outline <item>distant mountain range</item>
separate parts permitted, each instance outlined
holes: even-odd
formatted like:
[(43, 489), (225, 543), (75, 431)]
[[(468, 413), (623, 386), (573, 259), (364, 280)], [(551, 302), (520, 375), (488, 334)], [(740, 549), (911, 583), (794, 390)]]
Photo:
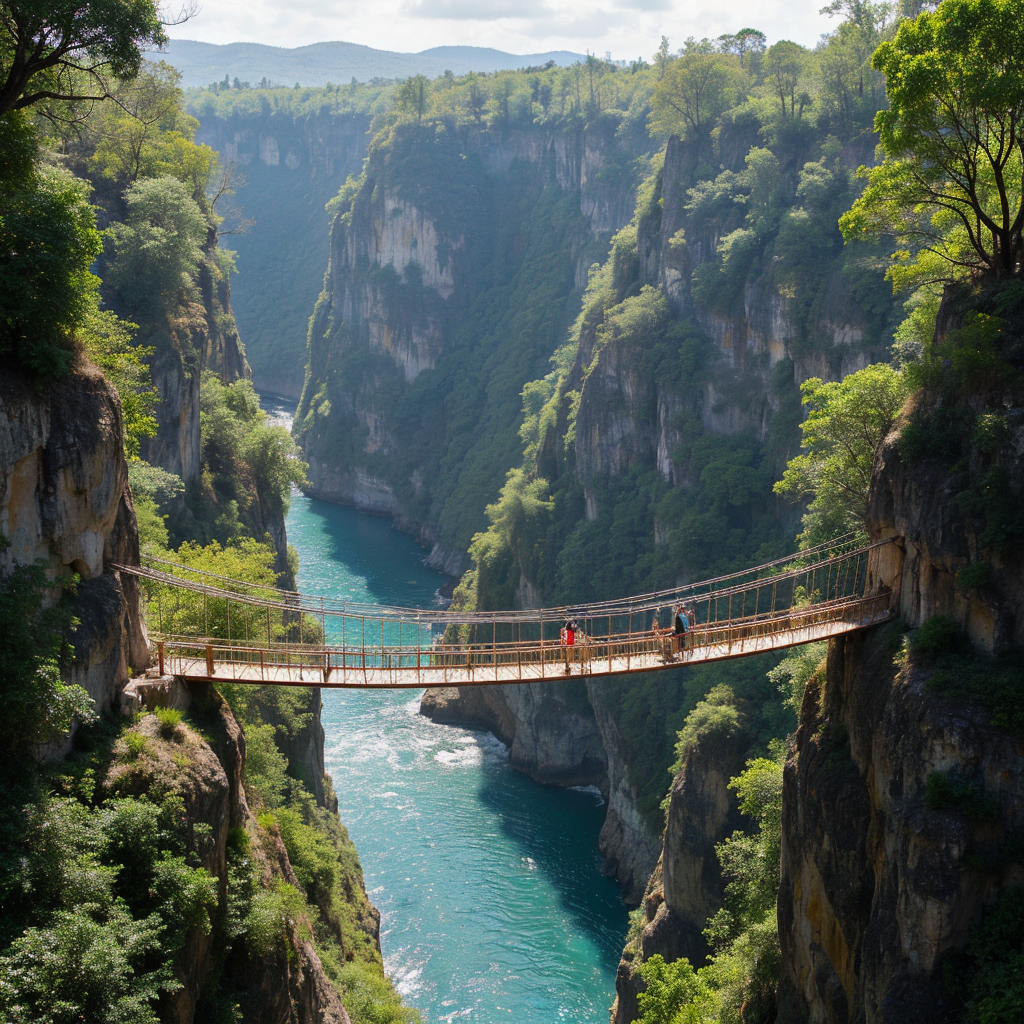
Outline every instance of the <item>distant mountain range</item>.
[(189, 40), (172, 39), (166, 53), (149, 54), (151, 60), (165, 60), (181, 72), (185, 88), (204, 86), (228, 76), (255, 86), (264, 78), (277, 85), (321, 86), (327, 83), (346, 84), (353, 78), (361, 82), (376, 78), (404, 78), (420, 73), (432, 78), (448, 70), (459, 75), (472, 71), (485, 72), (539, 66), (549, 61), (564, 66), (586, 59), (583, 55), (567, 51), (517, 55), (490, 48), (467, 46), (441, 46), (414, 53), (392, 52), (340, 41), (322, 42), (296, 48), (284, 48), (252, 43), (213, 44)]

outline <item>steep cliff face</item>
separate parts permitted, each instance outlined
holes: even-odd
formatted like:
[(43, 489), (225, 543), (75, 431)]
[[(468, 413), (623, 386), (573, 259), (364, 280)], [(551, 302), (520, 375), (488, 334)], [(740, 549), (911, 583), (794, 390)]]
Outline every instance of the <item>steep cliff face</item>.
[(635, 152), (616, 138), (611, 118), (586, 130), (541, 126), (503, 131), (440, 125), (402, 125), (373, 145), (362, 185), (333, 223), (328, 278), (311, 326), (309, 372), (296, 424), (309, 463), (312, 494), (397, 517), (398, 523), (432, 546), (431, 563), (456, 574), (465, 566), (469, 538), (484, 525), (483, 504), (496, 494), (506, 471), (516, 458), (520, 390), (543, 366), (567, 329), (590, 261), (603, 251), (609, 232), (628, 218)]
[(640, 1017), (637, 998), (643, 984), (636, 971), (638, 965), (657, 953), (670, 963), (684, 956), (699, 967), (710, 950), (702, 933), (709, 919), (722, 906), (723, 886), (715, 845), (744, 825), (727, 783), (741, 771), (752, 738), (743, 728), (728, 732), (712, 731), (699, 738), (675, 776), (669, 793), (665, 830), (656, 867), (648, 879), (640, 906), (641, 916), (638, 933), (626, 945), (616, 975), (616, 999), (611, 1012), (612, 1024), (628, 1024)]
[(0, 553), (0, 567), (44, 561), (51, 578), (77, 574), (80, 580), (72, 605), (79, 623), (73, 633), (74, 658), (68, 680), (84, 687), (102, 711), (111, 708), (132, 669), (140, 671), (149, 664), (147, 638), (139, 613), (137, 585), (133, 578), (119, 575), (111, 565), (138, 563), (138, 539), (122, 444), (121, 410), (115, 392), (97, 371), (84, 367), (65, 380), (38, 390), (12, 372), (0, 378), (0, 531), (11, 545)]
[[(891, 587), (904, 624), (918, 629), (905, 644), (898, 624), (831, 643), (825, 687), (809, 686), (785, 778), (779, 923), (784, 965), (780, 1021), (946, 1022), (965, 1020), (962, 992), (972, 979), (943, 966), (955, 960), (1001, 892), (1024, 881), (1018, 839), (1024, 820), (1024, 747), (1019, 726), (1022, 557), (1018, 533), (993, 530), (1018, 508), (1024, 477), (1019, 394), (1005, 375), (986, 378), (989, 393), (922, 392), (876, 463), (871, 500), (872, 536), (896, 540), (874, 564), (880, 583)], [(1002, 358), (1019, 359), (1017, 320), (1004, 325)], [(994, 419), (1002, 423), (992, 444), (980, 428)], [(944, 434), (935, 434), (937, 416), (948, 424)], [(982, 480), (984, 500), (969, 500)]]
[(227, 382), (252, 375), (231, 309), (229, 274), (217, 247), (216, 234), (211, 227), (198, 273), (198, 301), (189, 301), (171, 309), (157, 321), (141, 324), (137, 341), (155, 349), (149, 362), (153, 382), (160, 399), (154, 414), (157, 420), (157, 434), (141, 440), (141, 455), (144, 460), (182, 478), (186, 484), (194, 484), (200, 475), (200, 374), (205, 369), (215, 371)]
[(305, 117), (270, 109), (264, 97), (260, 108), (223, 114), (213, 104), (191, 109), (201, 122), (196, 140), (218, 150), (222, 166), (233, 166), (244, 181), (235, 198), (244, 219), (254, 221), (245, 233), (231, 236), (230, 246), (236, 250), (239, 273), (233, 285), (236, 317), (257, 388), (298, 400), (302, 388), (306, 358), (307, 323), (321, 289), (328, 256), (328, 219), (324, 208), (350, 174), (358, 174), (367, 150), (369, 118), (362, 114), (342, 114), (323, 110)]
[(630, 772), (630, 759), (617, 717), (594, 691), (601, 683), (587, 683), (588, 693), (597, 723), (608, 766), (608, 782), (607, 811), (599, 837), (599, 847), (604, 863), (604, 871), (622, 886), (625, 900), (631, 905), (639, 903), (649, 877), (657, 862), (660, 844), (652, 820), (640, 812), (636, 774)]
[[(833, 642), (825, 691), (810, 686), (785, 780), (782, 883), (779, 899), (779, 923), (785, 969), (780, 1004), (781, 1021), (961, 1021), (964, 1011), (943, 984), (943, 956), (963, 947), (1002, 887), (1024, 881), (1024, 868), (1004, 852), (1024, 821), (1024, 746), (1017, 737), (995, 728), (981, 709), (934, 697), (928, 687), (933, 671), (909, 661), (897, 669), (892, 663), (898, 640), (891, 629), (879, 635)], [(928, 796), (938, 777), (967, 794), (968, 803), (951, 801), (947, 807)]]
[[(477, 597), (481, 607), (581, 601), (697, 580), (791, 547), (795, 526), (791, 510), (779, 505), (769, 490), (797, 445), (800, 382), (813, 374), (832, 380), (882, 357), (888, 340), (889, 299), (871, 304), (857, 300), (885, 283), (853, 281), (831, 215), (813, 207), (795, 209), (762, 236), (745, 227), (743, 208), (729, 193), (705, 203), (688, 145), (671, 140), (652, 178), (639, 191), (634, 221), (614, 238), (607, 264), (593, 275), (561, 369), (530, 386), (523, 435), (528, 444), (524, 472), (547, 483), (552, 506), (495, 527), (492, 553), (478, 567)], [(610, 800), (602, 844), (607, 863), (636, 902), (662, 846), (657, 816), (638, 812), (638, 795), (671, 761), (672, 739), (660, 729), (692, 696), (682, 673), (656, 695), (642, 682), (605, 683), (591, 695), (608, 767)], [(851, 181), (849, 169), (838, 157), (823, 158), (808, 170), (842, 195)], [(747, 149), (756, 139), (720, 148), (729, 188), (735, 188)], [(623, 726), (621, 711), (627, 705), (649, 704), (644, 743), (636, 742), (637, 725)], [(724, 261), (718, 245), (737, 233), (749, 250), (737, 270)], [(602, 712), (599, 694), (631, 686), (632, 698)], [(490, 715), (493, 724), (512, 713), (510, 691), (499, 689), (487, 701), (506, 705)], [(816, 152), (796, 154), (782, 172), (793, 181)], [(657, 767), (648, 756), (653, 746), (665, 752)], [(459, 693), (450, 713), (473, 697)], [(804, 266), (811, 251), (817, 265)]]

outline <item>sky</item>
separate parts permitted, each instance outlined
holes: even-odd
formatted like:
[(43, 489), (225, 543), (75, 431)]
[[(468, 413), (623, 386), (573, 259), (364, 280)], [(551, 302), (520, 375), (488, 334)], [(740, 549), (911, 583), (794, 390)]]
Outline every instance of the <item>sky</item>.
[[(817, 13), (826, 0), (687, 0), (411, 0), (199, 0), (199, 12), (184, 24), (168, 29), (170, 37), (215, 43), (256, 42), (289, 48), (332, 39), (409, 53), (445, 44), (486, 46), (514, 53), (538, 53), (554, 50), (587, 51), (620, 59), (650, 58), (666, 34), (674, 51), (690, 36), (711, 38), (749, 26), (765, 32), (770, 43), (784, 37), (811, 46), (836, 23)], [(166, 12), (172, 12), (179, 0), (166, 0)]]

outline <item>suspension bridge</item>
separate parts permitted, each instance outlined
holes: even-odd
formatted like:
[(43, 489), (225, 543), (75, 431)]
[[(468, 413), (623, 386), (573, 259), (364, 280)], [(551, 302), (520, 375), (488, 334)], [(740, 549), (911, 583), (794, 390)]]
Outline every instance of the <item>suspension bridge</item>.
[[(879, 624), (893, 617), (893, 595), (878, 580), (879, 553), (893, 541), (864, 545), (848, 538), (736, 573), (671, 589), (615, 600), (544, 609), (485, 612), (376, 606), (301, 594), (156, 559), (147, 559), (139, 566), (117, 565), (117, 571), (138, 577), (145, 596), (150, 637), (159, 671), (191, 680), (234, 683), (363, 688), (413, 688), (526, 683), (655, 671), (772, 651), (826, 639)], [(682, 638), (673, 639), (669, 629), (676, 607), (690, 609), (691, 624)], [(562, 628), (569, 621), (576, 625), (570, 645)]]

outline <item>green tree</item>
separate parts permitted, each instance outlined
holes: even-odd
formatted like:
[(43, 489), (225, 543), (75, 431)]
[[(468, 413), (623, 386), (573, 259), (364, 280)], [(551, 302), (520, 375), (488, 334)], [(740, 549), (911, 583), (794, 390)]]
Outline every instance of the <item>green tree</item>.
[(731, 55), (703, 52), (696, 49), (671, 61), (656, 86), (651, 100), (652, 110), (648, 122), (653, 133), (693, 140), (699, 147), (706, 143), (718, 118), (735, 103), (743, 82), (737, 59)]
[(193, 197), (200, 201), (217, 165), (217, 154), (208, 146), (196, 144), (193, 138), (200, 122), (185, 112), (179, 72), (164, 62), (147, 65), (134, 80), (119, 83), (113, 95), (115, 102), (92, 112), (86, 123), (86, 136), (96, 144), (89, 162), (92, 169), (113, 180), (123, 189), (131, 186), (141, 177), (171, 176), (192, 186)]
[(764, 33), (752, 28), (745, 28), (733, 35), (722, 35), (718, 41), (722, 52), (735, 54), (739, 59), (740, 69), (752, 70), (752, 61), (764, 54), (766, 46), (766, 37)]
[[(56, 378), (70, 370), (76, 356), (78, 335), (84, 321), (96, 307), (99, 280), (88, 269), (101, 251), (101, 241), (88, 200), (87, 185), (60, 168), (30, 169), (24, 176), (4, 181), (0, 171), (0, 357), (42, 379)], [(0, 136), (4, 120), (0, 118)]]
[(783, 178), (778, 160), (770, 150), (753, 146), (745, 158), (746, 169), (739, 177), (739, 183), (747, 189), (747, 194), (739, 199), (745, 203), (747, 210), (746, 221), (759, 237), (764, 237), (776, 229), (784, 207), (785, 195)]
[(400, 110), (415, 115), (417, 121), (421, 120), (427, 109), (429, 81), (423, 74), (417, 74), (407, 79), (400, 85), (396, 98), (397, 105)]
[(774, 491), (797, 501), (810, 498), (799, 541), (809, 547), (849, 532), (866, 531), (868, 492), (874, 461), (910, 391), (904, 375), (888, 364), (875, 364), (847, 376), (842, 381), (825, 383), (815, 377), (802, 384), (803, 403), (809, 407), (809, 415), (801, 425), (804, 452), (789, 461), (782, 479), (774, 485)]
[(155, 436), (158, 424), (153, 414), (159, 398), (148, 367), (144, 360), (152, 356), (154, 349), (132, 346), (132, 334), (135, 326), (120, 319), (111, 311), (94, 308), (84, 317), (80, 334), (86, 351), (117, 390), (122, 410), (125, 455), (130, 459), (138, 459), (141, 438)]
[(155, 0), (4, 0), (0, 5), (0, 115), (47, 100), (66, 101), (106, 97), (108, 78), (133, 78), (140, 70), (143, 50), (157, 49), (167, 41)]
[(660, 41), (658, 49), (653, 58), (655, 65), (658, 70), (658, 75), (659, 79), (664, 78), (669, 66), (671, 59), (670, 43), (668, 37), (662, 35)]
[(769, 48), (765, 54), (765, 69), (770, 77), (775, 92), (780, 99), (782, 116), (787, 116), (787, 97), (789, 101), (789, 116), (796, 116), (797, 88), (810, 63), (810, 55), (806, 49), (798, 44), (787, 40), (781, 40)]
[(638, 995), (639, 1024), (701, 1024), (712, 1019), (713, 996), (709, 988), (687, 959), (683, 958), (668, 964), (660, 954), (655, 954), (640, 965), (637, 970), (645, 984), (645, 990)]
[(890, 273), (897, 285), (915, 279), (950, 279), (966, 276), (1005, 278), (1020, 274), (1024, 242), (1024, 139), (1020, 133), (1024, 114), (1024, 69), (1019, 58), (1024, 46), (1024, 0), (945, 0), (938, 10), (901, 23), (894, 39), (880, 44), (871, 62), (884, 75), (891, 109), (878, 112), (875, 122), (885, 159), (880, 166), (860, 171), (868, 186), (841, 223), (845, 237), (894, 234), (902, 245)]
[(758, 831), (753, 834), (737, 831), (716, 848), (726, 882), (723, 906), (709, 922), (705, 933), (714, 949), (720, 952), (743, 932), (774, 913), (779, 884), (781, 848), (782, 766), (780, 761), (767, 758), (754, 758), (748, 762), (744, 771), (730, 781), (729, 788), (736, 792), (741, 813), (757, 822)]
[(108, 231), (113, 251), (110, 261), (107, 278), (133, 312), (152, 315), (193, 292), (195, 276), (203, 256), (202, 245), (207, 236), (208, 222), (186, 185), (170, 176), (138, 180), (124, 195), (128, 211), (126, 221), (114, 224)]
[[(15, 767), (30, 745), (49, 742), (67, 733), (76, 717), (85, 722), (95, 717), (93, 701), (82, 687), (64, 684), (61, 678), (61, 666), (68, 663), (71, 653), (66, 639), (71, 623), (64, 605), (53, 600), (61, 594), (61, 584), (48, 582), (43, 565), (15, 565), (0, 575), (0, 634), (3, 638), (3, 656), (0, 660), (0, 690), (4, 695), (5, 712), (0, 724), (0, 746), (6, 753), (4, 772)], [(9, 545), (0, 534), (0, 554)]]

